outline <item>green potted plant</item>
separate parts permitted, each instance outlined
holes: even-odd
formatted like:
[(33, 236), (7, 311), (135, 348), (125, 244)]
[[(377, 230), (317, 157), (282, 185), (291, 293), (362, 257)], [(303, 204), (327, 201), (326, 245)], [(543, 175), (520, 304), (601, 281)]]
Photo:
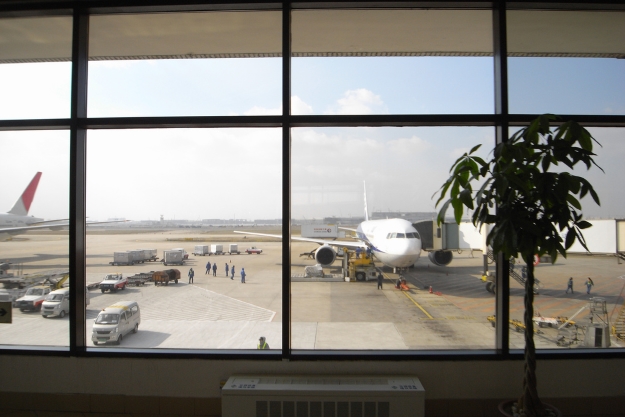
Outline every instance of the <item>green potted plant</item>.
[(524, 315), (525, 337), (523, 392), (516, 405), (528, 417), (546, 415), (546, 408), (539, 398), (537, 390), (533, 316), (534, 261), (534, 256), (550, 255), (554, 264), (559, 253), (566, 258), (567, 251), (577, 239), (587, 251), (582, 231), (592, 225), (583, 219), (580, 199), (588, 195), (599, 205), (599, 198), (591, 184), (585, 179), (572, 173), (575, 166), (581, 161), (589, 170), (593, 165), (601, 169), (594, 161), (593, 142), (598, 143), (587, 130), (573, 120), (560, 124), (552, 130), (550, 124), (559, 119), (553, 115), (541, 115), (526, 127), (495, 147), (492, 157), (488, 162), (474, 154), (481, 145), (476, 146), (457, 160), (450, 169), (451, 177), (440, 187), (437, 207), (445, 199), (438, 214), (438, 225), (442, 223), (449, 205), (453, 208), (455, 220), (459, 224), (465, 208), (473, 210), (472, 223), (479, 228), (485, 224), (493, 226), (487, 236), (487, 242), (492, 248), (494, 253), (502, 253), (505, 259), (521, 257), (527, 268), (527, 278), (525, 284)]

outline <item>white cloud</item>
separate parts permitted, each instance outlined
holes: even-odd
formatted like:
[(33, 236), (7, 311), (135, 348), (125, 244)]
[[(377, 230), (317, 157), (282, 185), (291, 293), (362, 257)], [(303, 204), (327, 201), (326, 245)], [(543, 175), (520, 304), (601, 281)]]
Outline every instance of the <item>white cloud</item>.
[(305, 103), (302, 99), (297, 96), (291, 96), (291, 114), (296, 115), (304, 115), (313, 114), (313, 108), (309, 104)]
[(375, 94), (369, 90), (363, 88), (359, 89), (346, 91), (343, 97), (337, 100), (337, 104), (330, 107), (326, 112), (326, 114), (348, 115), (353, 114), (384, 114), (388, 113), (388, 109), (382, 100), (380, 96)]

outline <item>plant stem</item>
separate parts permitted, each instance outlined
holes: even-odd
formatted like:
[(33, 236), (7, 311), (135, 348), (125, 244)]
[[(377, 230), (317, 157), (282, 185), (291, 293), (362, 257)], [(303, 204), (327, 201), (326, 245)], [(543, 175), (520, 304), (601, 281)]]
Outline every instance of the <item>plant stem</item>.
[(523, 388), (523, 393), (519, 401), (519, 405), (524, 411), (526, 417), (545, 416), (545, 408), (540, 399), (537, 392), (536, 363), (534, 337), (534, 325), (533, 321), (534, 311), (533, 305), (534, 297), (534, 258), (530, 259), (525, 259), (527, 270), (527, 279), (525, 283), (525, 293), (524, 302), (525, 306), (524, 321), (525, 329), (524, 334), (525, 340), (524, 359), (525, 357)]

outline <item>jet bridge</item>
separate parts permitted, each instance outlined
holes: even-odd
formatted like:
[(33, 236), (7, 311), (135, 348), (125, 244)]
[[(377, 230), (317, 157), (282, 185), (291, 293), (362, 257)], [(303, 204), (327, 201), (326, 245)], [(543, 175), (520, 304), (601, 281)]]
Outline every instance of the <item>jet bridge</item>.
[(429, 252), (428, 256), (431, 262), (439, 266), (447, 266), (452, 261), (453, 257), (452, 250), (468, 249), (460, 247), (460, 236), (459, 225), (452, 223), (444, 223), (438, 226), (436, 220), (424, 220), (412, 224), (420, 234), (422, 245), (422, 249)]

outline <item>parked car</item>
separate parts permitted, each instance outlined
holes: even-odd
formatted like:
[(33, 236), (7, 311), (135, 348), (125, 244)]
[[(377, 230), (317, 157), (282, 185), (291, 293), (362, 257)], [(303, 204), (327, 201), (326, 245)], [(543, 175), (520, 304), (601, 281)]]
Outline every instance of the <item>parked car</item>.
[(260, 254), (262, 253), (262, 249), (258, 248), (253, 246), (254, 247), (247, 248), (245, 252), (248, 254)]

